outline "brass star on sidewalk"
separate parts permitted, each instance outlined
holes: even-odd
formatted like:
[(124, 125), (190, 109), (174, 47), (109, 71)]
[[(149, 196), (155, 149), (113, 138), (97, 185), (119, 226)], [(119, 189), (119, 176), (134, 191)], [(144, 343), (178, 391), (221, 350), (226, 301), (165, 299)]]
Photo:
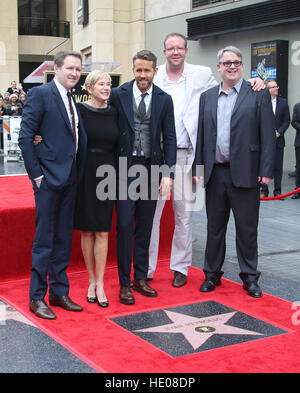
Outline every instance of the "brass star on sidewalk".
[(164, 333), (181, 333), (195, 350), (202, 346), (210, 337), (216, 334), (237, 335), (258, 335), (263, 336), (263, 334), (248, 330), (234, 327), (226, 324), (237, 312), (233, 312), (201, 318), (194, 317), (179, 313), (165, 310), (163, 310), (173, 323), (163, 325), (144, 329), (136, 330), (133, 332)]

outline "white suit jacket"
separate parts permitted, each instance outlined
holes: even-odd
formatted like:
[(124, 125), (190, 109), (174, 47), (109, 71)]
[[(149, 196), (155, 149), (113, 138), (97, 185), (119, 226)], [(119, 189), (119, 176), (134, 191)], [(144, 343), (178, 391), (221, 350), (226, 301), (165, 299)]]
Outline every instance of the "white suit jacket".
[[(188, 165), (192, 165), (193, 164), (196, 148), (197, 134), (198, 128), (199, 106), (200, 95), (205, 91), (212, 87), (216, 86), (218, 84), (212, 73), (211, 68), (203, 66), (185, 63), (186, 83), (186, 102), (185, 104), (183, 121), (193, 147), (193, 154), (190, 155)], [(154, 79), (154, 83), (161, 88), (163, 88), (163, 80), (166, 70), (166, 63), (158, 67), (158, 71)]]

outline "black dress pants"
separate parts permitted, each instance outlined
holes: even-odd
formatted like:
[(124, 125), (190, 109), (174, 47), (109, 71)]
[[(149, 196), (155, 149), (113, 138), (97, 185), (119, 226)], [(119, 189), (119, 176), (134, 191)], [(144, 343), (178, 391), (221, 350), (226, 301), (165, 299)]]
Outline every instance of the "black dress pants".
[(148, 188), (146, 193), (142, 192), (143, 198), (135, 198), (135, 187), (140, 195), (140, 189), (139, 185), (136, 188), (134, 182), (139, 183), (140, 176), (128, 177), (126, 184), (127, 190), (127, 197), (124, 199), (120, 198), (120, 189), (116, 205), (117, 219), (117, 253), (119, 280), (121, 286), (130, 286), (130, 278), (132, 257), (133, 257), (134, 279), (138, 280), (142, 279), (146, 280), (148, 271), (149, 261), (149, 250), (153, 221), (157, 201), (158, 191), (155, 198), (151, 198), (151, 180), (150, 171), (151, 169), (150, 160), (141, 157), (133, 159), (132, 166), (139, 165), (145, 169), (147, 174), (147, 179), (144, 177), (144, 187)]
[(233, 185), (230, 172), (230, 165), (215, 165), (210, 179), (207, 185), (206, 190), (207, 232), (207, 242), (206, 246), (204, 270), (206, 277), (219, 278), (222, 273), (221, 270), (224, 262), (226, 249), (226, 238), (227, 224), (232, 210), (234, 216), (236, 231), (236, 250), (241, 273), (240, 276), (250, 281), (256, 281), (260, 274), (257, 270), (258, 259), (257, 242), (257, 231), (259, 215), (260, 197), (260, 190), (258, 185), (256, 188), (238, 188)]
[(74, 207), (75, 202), (77, 173), (75, 163), (74, 163), (67, 183), (63, 188), (54, 190), (49, 188), (45, 179), (43, 178), (39, 189), (33, 180), (33, 186), (35, 198), (36, 212), (36, 221), (35, 219), (36, 230), (32, 250), (32, 262), (30, 288), (30, 300), (39, 300), (44, 298), (49, 287), (49, 293), (53, 295), (60, 296), (68, 295), (69, 291), (69, 283), (66, 270), (69, 265), (72, 243)]
[[(276, 157), (274, 171), (274, 190), (273, 192), (274, 196), (283, 194), (282, 193), (281, 186), (282, 181), (283, 169), (283, 167), (284, 147), (278, 147), (277, 145), (276, 150)], [(265, 185), (261, 186), (261, 192), (265, 194), (267, 197), (269, 194), (269, 190), (268, 185)]]
[(296, 174), (295, 183), (295, 187), (298, 188), (300, 187), (300, 146), (299, 146), (295, 148), (296, 162)]

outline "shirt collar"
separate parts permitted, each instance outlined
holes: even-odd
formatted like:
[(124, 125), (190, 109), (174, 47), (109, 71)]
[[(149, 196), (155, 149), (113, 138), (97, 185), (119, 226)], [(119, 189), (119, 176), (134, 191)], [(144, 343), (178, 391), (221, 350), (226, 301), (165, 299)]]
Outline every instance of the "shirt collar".
[[(143, 94), (139, 89), (136, 83), (136, 81), (134, 81), (133, 86), (133, 94), (136, 100), (138, 98)], [(153, 83), (150, 88), (147, 91), (148, 95), (151, 96), (153, 88)]]
[(54, 79), (53, 79), (61, 95), (63, 96), (67, 95), (68, 90), (54, 77)]
[[(237, 84), (233, 86), (232, 89), (236, 89), (235, 90), (238, 94), (241, 88), (241, 86), (243, 82), (243, 78), (242, 78), (236, 83)], [(219, 90), (218, 96), (219, 95), (223, 93), (227, 95), (228, 94), (224, 92), (222, 88), (222, 83), (220, 83)]]
[[(163, 69), (163, 79), (167, 81), (169, 81), (169, 80), (166, 69), (167, 69), (167, 63), (165, 63)], [(186, 76), (186, 62), (184, 62), (184, 67), (183, 71), (179, 80), (185, 80)]]

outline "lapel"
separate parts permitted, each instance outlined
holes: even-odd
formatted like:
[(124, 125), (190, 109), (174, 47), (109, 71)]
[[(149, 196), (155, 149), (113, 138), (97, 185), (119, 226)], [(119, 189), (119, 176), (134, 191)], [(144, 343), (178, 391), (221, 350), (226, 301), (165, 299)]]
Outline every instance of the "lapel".
[(244, 80), (243, 80), (240, 91), (239, 91), (237, 99), (232, 113), (232, 118), (237, 111), (237, 110), (248, 93), (251, 89), (251, 86)]
[(220, 85), (217, 85), (212, 91), (211, 109), (212, 117), (214, 125), (215, 130), (217, 130), (217, 113), (218, 101), (218, 97), (219, 89)]
[(66, 110), (65, 105), (57, 88), (54, 81), (52, 80), (50, 83), (50, 87), (52, 91), (52, 93), (54, 97), (54, 101), (58, 109), (59, 114), (60, 113), (66, 124), (71, 133), (72, 133), (72, 130), (69, 118)]
[(195, 79), (194, 78), (193, 71), (186, 62), (185, 65), (186, 83), (186, 99), (184, 111), (183, 113), (185, 113), (188, 106), (190, 102), (194, 87), (194, 83)]
[(123, 110), (125, 116), (126, 116), (132, 130), (133, 132), (134, 130), (134, 123), (133, 102), (133, 86), (134, 80), (120, 87), (120, 92), (119, 96), (120, 100)]
[(156, 131), (158, 127), (158, 123), (163, 106), (162, 103), (164, 94), (162, 90), (160, 90), (157, 86), (153, 84), (152, 96), (151, 107), (151, 137), (154, 138)]
[(278, 97), (276, 99), (276, 103), (275, 116), (276, 120), (277, 120), (279, 116), (280, 106), (280, 101)]

